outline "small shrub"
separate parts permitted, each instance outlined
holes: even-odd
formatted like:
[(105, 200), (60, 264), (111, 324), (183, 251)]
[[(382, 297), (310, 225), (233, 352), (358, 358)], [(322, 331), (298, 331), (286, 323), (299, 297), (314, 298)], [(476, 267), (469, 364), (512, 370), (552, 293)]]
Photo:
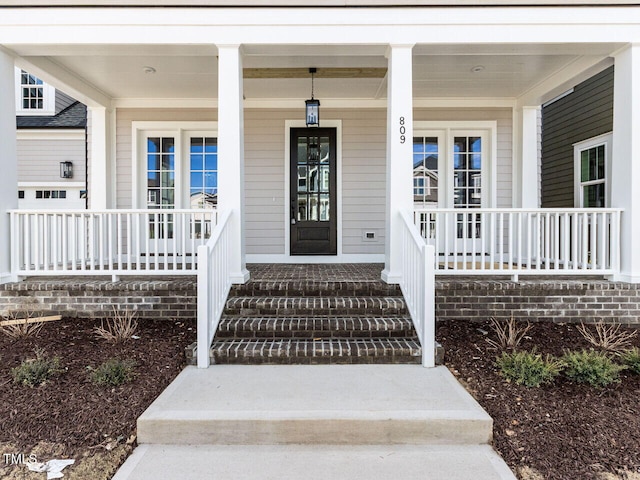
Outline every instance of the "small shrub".
[(112, 343), (120, 343), (130, 339), (134, 335), (136, 334), (138, 326), (136, 319), (135, 321), (136, 312), (127, 310), (123, 311), (118, 311), (114, 306), (113, 313), (114, 311), (113, 317), (106, 321), (106, 328), (104, 322), (101, 322), (101, 327), (96, 327), (94, 331), (99, 338), (102, 338)]
[(640, 375), (640, 350), (638, 347), (634, 347), (625, 351), (620, 354), (624, 364), (633, 372)]
[(494, 347), (502, 350), (515, 349), (520, 343), (527, 333), (532, 327), (528, 321), (525, 325), (515, 320), (513, 316), (508, 321), (500, 321), (491, 316), (491, 327), (496, 334), (498, 340), (487, 339), (487, 342)]
[(504, 352), (497, 360), (496, 362), (503, 376), (519, 385), (523, 385), (529, 387), (538, 387), (543, 384), (552, 382), (555, 377), (559, 375), (563, 365), (561, 361), (549, 355), (543, 358), (541, 354), (537, 354), (533, 352), (514, 352), (508, 353)]
[(606, 325), (601, 319), (590, 327), (581, 322), (580, 326), (576, 328), (582, 336), (594, 346), (600, 349), (611, 352), (618, 352), (629, 347), (633, 338), (637, 335), (637, 331), (629, 331), (622, 329), (621, 323), (615, 322)]
[(93, 383), (98, 385), (113, 386), (118, 386), (123, 384), (132, 380), (134, 376), (133, 370), (135, 366), (135, 362), (129, 360), (109, 359), (95, 369), (91, 369), (90, 378)]
[(59, 357), (49, 358), (41, 350), (36, 350), (36, 358), (23, 361), (20, 366), (12, 368), (11, 372), (14, 382), (31, 387), (35, 387), (41, 385), (53, 376), (61, 372)]
[[(34, 320), (34, 313), (30, 311), (26, 311), (12, 312), (6, 316), (6, 320), (10, 320), (18, 323), (11, 325), (6, 325), (0, 326), (0, 332), (8, 337), (16, 339), (29, 337), (37, 335), (45, 323)], [(5, 316), (0, 317), (4, 320)]]
[(603, 387), (615, 382), (619, 382), (619, 373), (627, 367), (615, 363), (607, 354), (590, 349), (577, 352), (566, 352), (562, 359), (565, 365), (564, 374), (571, 380), (578, 383), (586, 383), (592, 386)]

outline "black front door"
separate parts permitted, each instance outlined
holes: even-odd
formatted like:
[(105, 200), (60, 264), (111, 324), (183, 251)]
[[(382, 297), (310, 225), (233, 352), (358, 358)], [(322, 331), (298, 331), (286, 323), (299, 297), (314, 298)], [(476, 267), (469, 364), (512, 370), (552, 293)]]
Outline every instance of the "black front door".
[(337, 255), (336, 186), (336, 128), (291, 128), (290, 189), (291, 194), (290, 217), (291, 229), (290, 250), (292, 255)]

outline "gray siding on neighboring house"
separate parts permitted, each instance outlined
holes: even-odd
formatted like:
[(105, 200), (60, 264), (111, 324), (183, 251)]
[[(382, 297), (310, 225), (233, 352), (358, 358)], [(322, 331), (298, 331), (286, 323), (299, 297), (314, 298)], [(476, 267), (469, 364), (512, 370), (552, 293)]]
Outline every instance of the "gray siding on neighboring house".
[[(48, 182), (85, 182), (85, 150), (84, 131), (81, 131), (79, 139), (18, 139), (17, 143), (18, 161), (18, 182), (40, 182), (44, 184)], [(72, 179), (60, 179), (60, 164), (64, 161), (72, 161), (74, 170)]]
[(613, 127), (613, 90), (614, 68), (610, 67), (575, 87), (572, 93), (542, 108), (542, 182), (541, 201), (542, 207), (574, 207), (574, 157), (573, 144), (612, 131)]

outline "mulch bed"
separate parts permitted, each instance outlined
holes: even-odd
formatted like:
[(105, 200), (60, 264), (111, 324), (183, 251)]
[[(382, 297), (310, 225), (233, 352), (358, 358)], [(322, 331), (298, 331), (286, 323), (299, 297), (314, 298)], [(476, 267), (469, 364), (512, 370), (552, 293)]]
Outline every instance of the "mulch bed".
[[(88, 450), (100, 448), (109, 442), (123, 442), (135, 435), (136, 419), (185, 366), (184, 347), (195, 340), (195, 325), (190, 322), (164, 320), (139, 322), (139, 338), (116, 346), (96, 337), (93, 331), (100, 321), (65, 319), (45, 324), (38, 336), (16, 340), (0, 334), (0, 444), (10, 445), (18, 452), (27, 451), (42, 441), (59, 446), (58, 454), (76, 458)], [(456, 321), (438, 325), (437, 338), (445, 347), (446, 363), (494, 419), (494, 446), (515, 471), (524, 466), (533, 468), (546, 479), (600, 479), (601, 472), (640, 471), (640, 376), (624, 372), (621, 383), (602, 389), (573, 384), (561, 378), (552, 385), (539, 388), (525, 388), (505, 381), (500, 375), (494, 361), (498, 353), (485, 339), (495, 336), (488, 324)], [(536, 323), (520, 348), (559, 355), (566, 349), (589, 348), (588, 344), (573, 325)], [(23, 387), (13, 382), (9, 370), (26, 358), (33, 357), (35, 348), (44, 350), (48, 356), (58, 356), (65, 372), (38, 388)], [(132, 382), (116, 388), (97, 386), (89, 381), (88, 370), (113, 357), (135, 360), (136, 376)], [(635, 338), (635, 344), (640, 347), (640, 338)]]
[[(72, 456), (88, 448), (95, 448), (109, 441), (122, 441), (130, 438), (135, 432), (137, 418), (185, 366), (184, 348), (195, 339), (195, 323), (167, 320), (139, 320), (138, 339), (132, 339), (120, 344), (112, 344), (94, 335), (94, 329), (101, 322), (89, 320), (64, 319), (46, 323), (37, 336), (15, 340), (0, 333), (0, 443), (10, 444), (19, 452), (27, 451), (41, 441), (62, 445), (61, 453)], [(41, 349), (50, 357), (58, 357), (64, 372), (39, 387), (31, 388), (14, 383), (10, 371), (27, 358), (35, 358), (35, 349)], [(89, 379), (89, 367), (95, 368), (111, 357), (135, 361), (135, 378), (129, 383), (116, 387), (95, 386)]]
[[(537, 388), (528, 388), (509, 383), (502, 378), (494, 362), (499, 353), (485, 339), (496, 337), (488, 323), (480, 323), (456, 321), (443, 323), (438, 326), (437, 337), (445, 349), (445, 363), (494, 419), (494, 446), (514, 471), (526, 466), (535, 469), (546, 479), (600, 479), (602, 472), (618, 472), (625, 469), (632, 472), (640, 472), (640, 376), (623, 370), (621, 383), (601, 389), (571, 383), (565, 378), (557, 379), (554, 384)], [(573, 324), (535, 323), (520, 348), (527, 351), (536, 348), (539, 353), (561, 356), (565, 349), (590, 348), (589, 344), (579, 333)], [(640, 346), (638, 335), (633, 344)]]

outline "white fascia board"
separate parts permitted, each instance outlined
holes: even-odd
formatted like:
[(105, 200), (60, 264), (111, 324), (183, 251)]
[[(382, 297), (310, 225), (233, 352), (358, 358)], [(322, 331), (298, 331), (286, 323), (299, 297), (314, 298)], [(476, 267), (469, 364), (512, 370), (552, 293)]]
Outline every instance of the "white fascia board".
[(17, 140), (80, 140), (85, 141), (85, 129), (18, 129), (16, 136)]
[(454, 8), (383, 8), (369, 9), (347, 8), (298, 8), (294, 9), (272, 8), (217, 8), (213, 9), (191, 8), (158, 9), (150, 8), (127, 8), (125, 16), (121, 8), (69, 8), (62, 10), (42, 8), (4, 9), (0, 22), (0, 43), (8, 46), (25, 44), (27, 37), (30, 45), (77, 44), (79, 39), (86, 38), (96, 45), (107, 44), (342, 44), (361, 45), (365, 44), (456, 43), (539, 43), (543, 34), (545, 43), (577, 43), (640, 42), (640, 10), (636, 7), (594, 7), (585, 8), (565, 7), (482, 8), (464, 7)]
[(99, 107), (110, 107), (111, 103), (111, 97), (86, 81), (45, 57), (31, 57), (27, 58), (16, 56), (15, 61), (16, 66), (33, 74), (48, 84), (64, 92), (88, 106)]

